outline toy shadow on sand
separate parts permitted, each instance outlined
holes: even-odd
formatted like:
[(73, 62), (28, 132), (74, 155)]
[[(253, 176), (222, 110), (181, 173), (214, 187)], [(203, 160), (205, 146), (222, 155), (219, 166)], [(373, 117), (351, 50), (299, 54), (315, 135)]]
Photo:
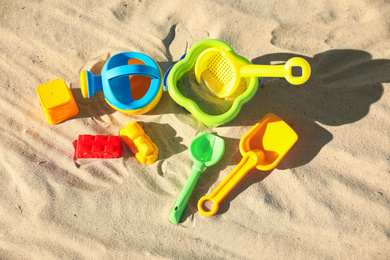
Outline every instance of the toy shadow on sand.
[[(332, 134), (320, 125), (337, 126), (357, 122), (368, 114), (371, 105), (380, 99), (384, 90), (382, 83), (390, 82), (390, 60), (379, 59), (373, 60), (371, 55), (365, 51), (355, 50), (331, 50), (316, 55), (312, 58), (303, 56), (310, 64), (312, 68), (312, 74), (308, 82), (301, 86), (294, 86), (287, 83), (284, 79), (272, 78), (266, 78), (254, 97), (243, 107), (243, 111), (229, 125), (252, 125), (257, 122), (258, 118), (270, 112), (277, 114), (287, 122), (297, 133), (299, 137), (298, 141), (279, 165), (279, 169), (293, 168), (304, 165), (311, 161), (320, 151), (333, 138)], [(296, 55), (289, 53), (279, 53), (262, 56), (251, 60), (255, 64), (269, 64), (275, 61), (284, 61)]]
[[(281, 169), (289, 169), (305, 165), (315, 158), (322, 148), (333, 139), (333, 135), (320, 125), (337, 126), (357, 122), (368, 114), (370, 106), (380, 99), (384, 91), (383, 83), (390, 82), (390, 60), (379, 59), (375, 60), (368, 52), (357, 50), (331, 50), (316, 55), (312, 58), (303, 56), (310, 64), (312, 68), (312, 74), (308, 82), (301, 86), (294, 86), (287, 83), (284, 79), (274, 78), (264, 78), (263, 84), (259, 88), (256, 94), (243, 108), (239, 115), (226, 126), (252, 126), (263, 116), (270, 112), (275, 113), (286, 121), (292, 127), (299, 137), (297, 142), (287, 154), (276, 168)], [(253, 171), (245, 177), (240, 185), (227, 196), (226, 202), (222, 204), (218, 214), (222, 214), (228, 210), (230, 202), (243, 191), (255, 183), (263, 181), (273, 170), (263, 172)], [(279, 61), (283, 62), (297, 55), (290, 53), (279, 53), (262, 56), (252, 60), (252, 64), (271, 64), (271, 62)], [(204, 186), (201, 191), (196, 192), (196, 196), (200, 197), (205, 188), (209, 188), (215, 182), (220, 173), (210, 174), (208, 180), (199, 179)], [(225, 156), (220, 163), (232, 165), (239, 162), (239, 154), (227, 152)], [(225, 139), (226, 147), (236, 147), (240, 139)]]

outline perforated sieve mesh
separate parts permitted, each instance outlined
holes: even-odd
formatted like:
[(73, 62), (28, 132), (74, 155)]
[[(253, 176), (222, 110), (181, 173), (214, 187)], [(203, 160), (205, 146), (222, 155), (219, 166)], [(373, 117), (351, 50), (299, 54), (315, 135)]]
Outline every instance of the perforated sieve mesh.
[(209, 60), (207, 65), (207, 69), (215, 79), (219, 81), (221, 84), (226, 85), (231, 79), (232, 81), (234, 71), (229, 62), (223, 57), (221, 53), (217, 53), (213, 55), (212, 55)]

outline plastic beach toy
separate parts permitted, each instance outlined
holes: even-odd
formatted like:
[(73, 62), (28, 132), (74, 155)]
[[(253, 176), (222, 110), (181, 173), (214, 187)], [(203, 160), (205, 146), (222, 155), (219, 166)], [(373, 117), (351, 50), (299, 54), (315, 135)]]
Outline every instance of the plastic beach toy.
[(201, 173), (204, 171), (205, 167), (211, 166), (215, 164), (220, 160), (223, 155), (225, 147), (225, 144), (223, 139), (219, 137), (212, 134), (207, 133), (203, 133), (195, 138), (191, 143), (190, 150), (191, 156), (194, 162), (192, 167), (192, 171), (187, 180), (174, 206), (169, 215), (169, 221), (174, 224), (178, 224), (198, 179)]
[(50, 124), (57, 124), (71, 117), (76, 116), (79, 112), (79, 110), (72, 93), (66, 84), (62, 79), (57, 79), (38, 86), (37, 91), (40, 102), (44, 112), (47, 119)]
[[(273, 114), (268, 114), (242, 137), (240, 144), (240, 151), (243, 156), (241, 161), (233, 170), (214, 190), (210, 195), (203, 196), (198, 202), (198, 209), (200, 213), (206, 216), (210, 216), (215, 214), (218, 211), (220, 203), (237, 184), (251, 169), (256, 168), (262, 171), (267, 171), (275, 168), (285, 155), (299, 138), (292, 128), (280, 118)], [(205, 202), (211, 202), (213, 207), (209, 210), (205, 208)]]
[(139, 161), (144, 164), (151, 164), (155, 162), (158, 157), (159, 151), (156, 145), (151, 141), (150, 137), (146, 134), (142, 128), (137, 122), (133, 121), (128, 125), (124, 128), (120, 130), (119, 134), (122, 139), (127, 145), (134, 154)]
[[(165, 74), (167, 89), (170, 95), (174, 101), (185, 108), (197, 119), (207, 126), (211, 127), (224, 124), (232, 120), (239, 112), (244, 104), (250, 100), (255, 94), (258, 88), (258, 84), (262, 84), (262, 77), (284, 77), (290, 82), (294, 84), (301, 84), (309, 78), (311, 72), (309, 64), (303, 59), (299, 58), (292, 58), (284, 65), (254, 65), (248, 60), (241, 56), (237, 55), (229, 45), (221, 41), (213, 39), (208, 39), (200, 41), (192, 46), (184, 56)], [(182, 91), (178, 88), (178, 83), (184, 75), (188, 75), (187, 72), (195, 72), (198, 84), (202, 81), (206, 82), (206, 86), (219, 97), (230, 97), (234, 92), (237, 97), (234, 97), (232, 104), (228, 110), (218, 114), (216, 114), (202, 107), (201, 104), (192, 97), (184, 95)], [(242, 82), (243, 79), (246, 85), (246, 89), (242, 92), (237, 91), (237, 82)], [(293, 76), (293, 67), (300, 67), (302, 72), (302, 76)], [(212, 53), (220, 55), (220, 57), (213, 58)]]
[[(166, 73), (166, 81), (168, 92), (174, 101), (185, 108), (197, 119), (209, 127), (221, 125), (230, 121), (238, 114), (241, 109), (242, 105), (249, 101), (253, 97), (257, 90), (258, 84), (262, 82), (262, 78), (250, 77), (245, 78), (246, 87), (245, 91), (235, 98), (231, 106), (227, 111), (220, 114), (213, 114), (208, 111), (202, 110), (196, 102), (192, 99), (183, 95), (178, 88), (178, 82), (184, 74), (195, 69), (195, 64), (201, 54), (206, 50), (212, 48), (217, 48), (229, 52), (234, 52), (232, 48), (222, 41), (211, 39), (206, 39), (194, 44), (188, 51), (185, 56), (172, 67), (169, 72)], [(236, 55), (236, 62), (242, 66), (251, 64), (248, 60), (243, 57)]]
[(101, 75), (94, 76), (91, 72), (86, 70), (81, 72), (80, 79), (81, 90), (84, 98), (91, 98), (97, 91), (102, 91), (107, 103), (115, 109), (128, 114), (143, 114), (149, 111), (155, 107), (161, 98), (163, 90), (162, 85), (162, 73), (157, 63), (151, 58), (144, 54), (136, 52), (125, 52), (114, 55), (106, 62), (101, 71)]
[[(229, 52), (219, 48), (211, 48), (204, 51), (199, 57), (195, 66), (195, 74), (198, 84), (200, 84), (202, 79), (213, 91), (216, 94), (221, 98), (225, 98), (232, 95), (236, 90), (242, 77), (285, 77), (288, 82), (295, 85), (299, 85), (304, 83), (309, 79), (311, 72), (310, 66), (308, 62), (302, 58), (296, 57), (290, 59), (283, 65), (243, 65), (238, 62), (238, 56), (233, 52)], [(301, 67), (302, 72), (301, 76), (292, 76), (292, 67)]]
[(75, 147), (75, 157), (78, 158), (118, 158), (121, 156), (122, 148), (122, 144), (119, 137), (111, 135), (110, 136), (100, 135), (79, 135), (77, 140), (74, 145)]

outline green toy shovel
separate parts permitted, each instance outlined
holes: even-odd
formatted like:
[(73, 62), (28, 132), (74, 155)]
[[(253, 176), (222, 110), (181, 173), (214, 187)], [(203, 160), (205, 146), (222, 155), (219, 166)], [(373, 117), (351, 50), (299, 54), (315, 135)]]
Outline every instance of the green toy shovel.
[(169, 215), (169, 221), (174, 224), (178, 224), (195, 186), (200, 174), (204, 171), (205, 167), (211, 166), (217, 163), (221, 158), (224, 152), (225, 146), (224, 140), (219, 137), (209, 133), (203, 133), (196, 137), (191, 143), (190, 148), (190, 152), (192, 159), (194, 163), (192, 167), (192, 171), (187, 180), (176, 202)]

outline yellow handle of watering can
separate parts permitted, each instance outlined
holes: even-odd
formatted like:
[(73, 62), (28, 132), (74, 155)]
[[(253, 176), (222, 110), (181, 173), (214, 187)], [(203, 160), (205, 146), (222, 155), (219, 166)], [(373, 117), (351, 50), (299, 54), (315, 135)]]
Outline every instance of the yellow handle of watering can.
[[(299, 85), (305, 83), (309, 79), (311, 72), (311, 68), (309, 64), (305, 59), (299, 57), (295, 57), (290, 59), (283, 65), (250, 65), (244, 66), (240, 68), (240, 75), (243, 77), (283, 77), (290, 83), (295, 85)], [(302, 71), (302, 76), (292, 76), (292, 67), (300, 67)]]
[[(198, 202), (198, 209), (201, 214), (207, 216), (212, 216), (218, 211), (220, 203), (237, 184), (249, 171), (257, 166), (259, 162), (264, 160), (264, 153), (259, 150), (254, 150), (246, 153), (241, 161), (233, 170), (214, 190), (210, 195), (203, 196)], [(210, 210), (204, 209), (206, 201), (212, 202), (213, 206)]]

